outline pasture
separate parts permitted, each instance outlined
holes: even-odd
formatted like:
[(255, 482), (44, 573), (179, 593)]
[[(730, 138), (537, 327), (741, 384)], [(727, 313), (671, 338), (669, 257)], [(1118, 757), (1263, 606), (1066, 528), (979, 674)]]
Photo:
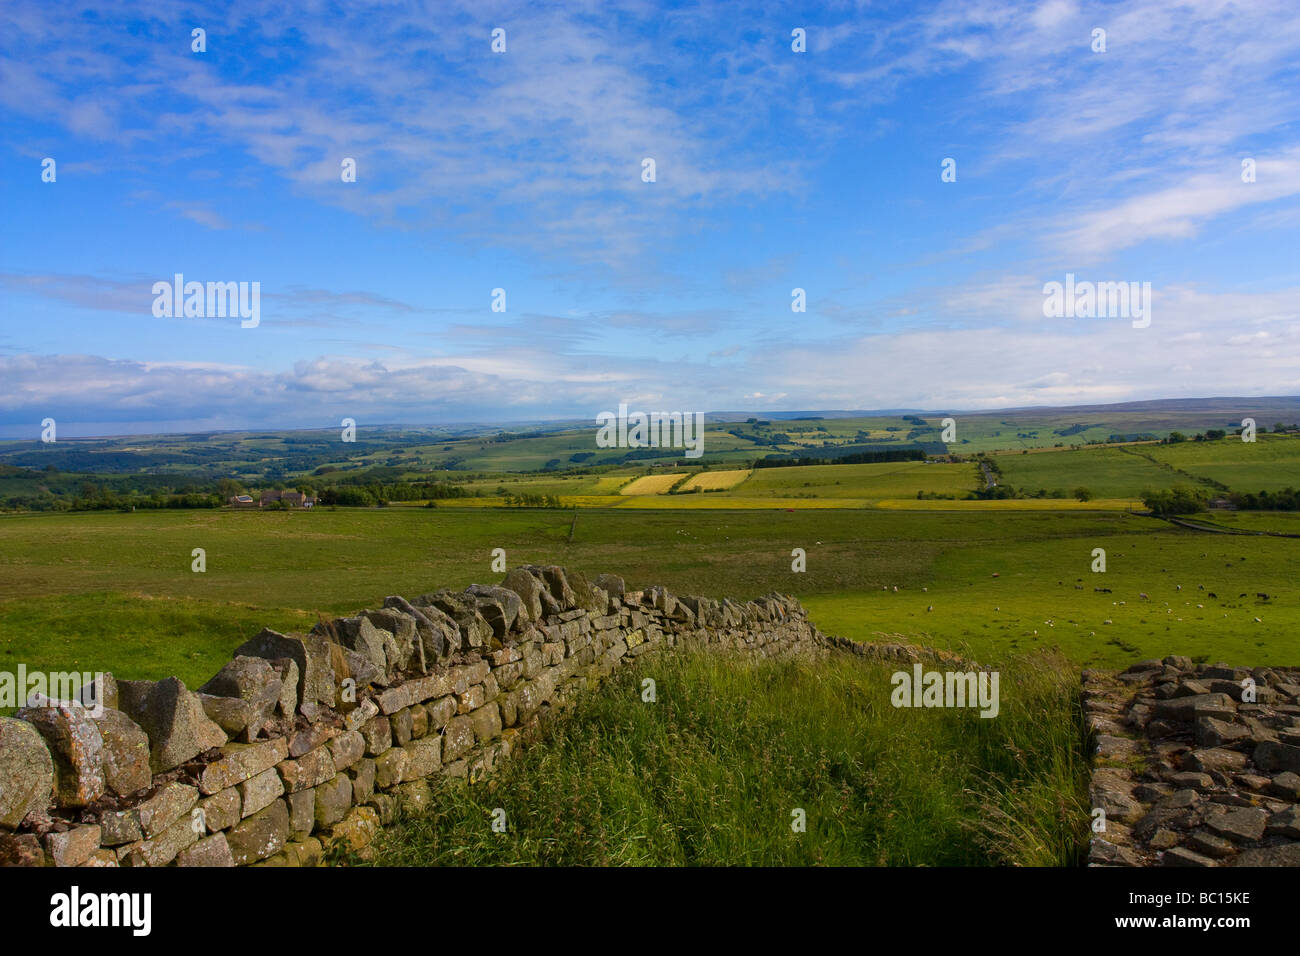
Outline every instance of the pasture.
[(666, 494), (672, 487), (688, 475), (684, 472), (648, 475), (636, 479), (619, 489), (619, 493), (625, 496)]
[(724, 490), (735, 486), (745, 481), (752, 474), (750, 469), (724, 470), (702, 471), (695, 474), (678, 489), (683, 492), (698, 490), (702, 492)]
[(866, 499), (915, 497), (918, 492), (949, 494), (961, 497), (981, 486), (975, 464), (914, 461), (837, 465), (811, 465), (755, 469), (747, 480), (730, 488), (725, 494), (730, 497), (758, 498), (769, 497), (799, 499), (847, 498)]
[[(785, 509), (715, 510), (612, 508), (581, 510), (410, 507), (303, 512), (175, 511), (12, 516), (0, 518), (0, 658), (48, 669), (108, 670), (131, 679), (174, 673), (191, 683), (204, 681), (258, 627), (306, 630), (321, 615), (337, 615), (380, 604), (385, 596), (498, 581), (490, 568), (492, 548), (505, 548), (508, 564), (562, 564), (593, 573), (615, 571), (634, 588), (660, 583), (680, 592), (744, 599), (776, 590), (800, 597), (821, 629), (863, 641), (883, 637), (964, 650), (979, 661), (997, 661), (1018, 652), (1056, 647), (1079, 666), (1123, 667), (1139, 658), (1175, 653), (1248, 664), (1300, 664), (1300, 539), (1199, 533), (1143, 516), (1111, 511)], [(791, 551), (798, 546), (807, 552), (807, 572), (791, 572)], [(1091, 572), (1092, 549), (1107, 550), (1107, 573)], [(206, 572), (191, 571), (195, 547), (206, 550)], [(714, 494), (625, 500), (717, 500)]]
[(1142, 450), (1159, 461), (1180, 472), (1217, 481), (1238, 492), (1278, 491), (1288, 487), (1300, 487), (1300, 436), (1260, 434), (1254, 443), (1244, 442), (1233, 436), (1213, 442), (1184, 442), (1171, 445), (1148, 446)]

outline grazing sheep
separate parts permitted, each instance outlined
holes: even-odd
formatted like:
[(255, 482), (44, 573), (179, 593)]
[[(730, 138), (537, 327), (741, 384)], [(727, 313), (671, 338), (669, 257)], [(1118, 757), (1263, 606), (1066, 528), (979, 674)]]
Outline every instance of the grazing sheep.
[(1210, 598), (1214, 598), (1217, 599), (1217, 595), (1213, 592), (1207, 592), (1207, 596)]
[(1144, 592), (1140, 592), (1139, 597), (1144, 600), (1149, 600), (1149, 596)]

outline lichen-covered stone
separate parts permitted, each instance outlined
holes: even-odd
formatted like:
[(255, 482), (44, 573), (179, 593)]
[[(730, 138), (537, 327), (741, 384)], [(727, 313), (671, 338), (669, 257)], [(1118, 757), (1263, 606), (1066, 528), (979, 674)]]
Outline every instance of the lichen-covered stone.
[(180, 852), (198, 841), (200, 834), (190, 818), (184, 817), (177, 820), (153, 836), (130, 846), (121, 862), (129, 866), (163, 866), (173, 861)]
[(284, 847), (290, 832), (289, 814), (286, 801), (277, 800), (268, 807), (238, 824), (227, 833), (227, 842), (236, 865), (247, 865), (274, 855)]
[(173, 781), (164, 784), (135, 808), (144, 837), (149, 838), (155, 836), (181, 818), (186, 817), (195, 806), (199, 798), (199, 791), (194, 787)]
[(19, 709), (15, 716), (32, 724), (44, 740), (54, 764), (54, 795), (57, 806), (69, 808), (84, 807), (102, 796), (106, 788), (103, 765), (103, 740), (99, 728), (89, 712), (79, 702), (69, 701)]
[(142, 695), (129, 697), (121, 692), (127, 682), (119, 682), (120, 697), (125, 711), (148, 735), (151, 746), (151, 767), (154, 773), (164, 773), (210, 749), (226, 743), (228, 737), (222, 729), (207, 717), (197, 696), (190, 692), (182, 681), (173, 676), (152, 684)]
[(91, 858), (100, 848), (101, 827), (97, 825), (81, 825), (62, 832), (51, 832), (45, 836), (45, 850), (53, 864), (60, 867), (72, 867), (79, 866)]
[(350, 778), (345, 773), (339, 773), (332, 779), (315, 788), (315, 801), (314, 816), (317, 827), (327, 827), (343, 819), (352, 804), (352, 786)]
[(342, 770), (352, 766), (364, 756), (366, 748), (365, 739), (359, 731), (345, 731), (329, 741), (328, 747), (336, 769)]
[(176, 857), (176, 865), (183, 867), (232, 867), (236, 865), (225, 833), (216, 833), (200, 840), (192, 846), (181, 851)]
[(255, 637), (238, 648), (234, 653), (238, 656), (262, 657), (272, 661), (283, 658), (292, 659), (298, 670), (298, 708), (305, 713), (311, 710), (310, 705), (320, 703), (330, 704), (335, 700), (336, 686), (331, 662), (332, 657), (328, 642), (316, 635), (285, 635), (265, 628)]
[(383, 789), (387, 789), (399, 783), (403, 780), (409, 764), (409, 756), (404, 749), (394, 747), (375, 758), (375, 778), (376, 786)]
[(448, 722), (443, 735), (443, 749), (442, 758), (444, 762), (450, 762), (469, 752), (474, 745), (475, 739), (474, 727), (473, 723), (468, 717), (458, 716)]
[(267, 807), (276, 799), (284, 794), (284, 785), (278, 771), (273, 767), (237, 785), (241, 797), (242, 817), (248, 817)]
[(35, 834), (27, 833), (18, 834), (0, 832), (0, 867), (42, 867), (46, 865), (45, 855), (38, 838)]
[(149, 738), (141, 727), (119, 710), (106, 707), (95, 721), (100, 731), (103, 744), (103, 769), (106, 786), (110, 792), (125, 796), (149, 787), (152, 782)]
[(284, 761), (277, 765), (287, 792), (291, 793), (316, 786), (334, 777), (337, 771), (328, 747), (321, 747), (298, 758)]
[(205, 766), (199, 777), (199, 786), (204, 794), (213, 794), (241, 783), (270, 769), (288, 757), (288, 742), (283, 738), (273, 738), (269, 740), (250, 744), (232, 743), (222, 747), (222, 756), (217, 760)]
[(54, 791), (54, 763), (43, 737), (34, 725), (26, 721), (0, 716), (0, 827), (16, 829), (32, 810), (43, 811), (51, 804)]
[(237, 824), (242, 817), (242, 801), (238, 787), (230, 787), (198, 802), (206, 828), (209, 833), (226, 829)]
[(321, 841), (326, 850), (339, 847), (356, 852), (369, 845), (377, 835), (380, 823), (379, 816), (376, 810), (370, 807), (354, 807), (339, 823), (329, 828)]
[(412, 741), (403, 748), (408, 756), (408, 762), (402, 780), (408, 780), (422, 778), (435, 773), (441, 765), (441, 737), (427, 737)]

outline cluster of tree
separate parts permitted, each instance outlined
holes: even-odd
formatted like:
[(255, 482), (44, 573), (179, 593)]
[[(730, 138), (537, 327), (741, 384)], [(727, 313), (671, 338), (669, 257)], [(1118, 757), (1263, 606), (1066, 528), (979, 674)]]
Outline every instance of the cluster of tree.
[(545, 495), (526, 493), (513, 494), (508, 492), (504, 497), (504, 507), (529, 508), (564, 508), (559, 496), (551, 494)]
[(1262, 491), (1257, 494), (1249, 493), (1239, 493), (1230, 495), (1230, 499), (1237, 508), (1244, 510), (1288, 511), (1300, 511), (1300, 490), (1289, 487), (1280, 491), (1272, 492)]
[(869, 451), (856, 452), (830, 458), (806, 456), (792, 457), (768, 456), (754, 462), (754, 467), (759, 468), (837, 464), (859, 464), (881, 462), (892, 462), (914, 460), (924, 460), (926, 456), (924, 448), (919, 447), (908, 448), (886, 448)]
[(1208, 494), (1205, 489), (1182, 485), (1177, 485), (1170, 489), (1154, 491), (1144, 491), (1141, 496), (1145, 506), (1155, 515), (1164, 515), (1190, 514), (1204, 510), (1208, 500)]
[[(412, 501), (435, 499), (471, 497), (470, 491), (459, 485), (442, 482), (400, 482), (392, 484), (379, 483), (331, 486), (321, 489), (318, 495), (318, 504), (349, 507), (367, 507), (386, 504), (391, 501)], [(312, 487), (305, 485), (300, 490), (313, 494)]]
[(15, 495), (5, 499), (4, 507), (9, 510), (52, 511), (78, 511), (180, 509), (205, 509), (218, 507), (224, 502), (218, 495), (193, 493), (180, 494), (120, 495), (111, 493), (82, 496), (61, 497), (47, 496), (24, 497)]

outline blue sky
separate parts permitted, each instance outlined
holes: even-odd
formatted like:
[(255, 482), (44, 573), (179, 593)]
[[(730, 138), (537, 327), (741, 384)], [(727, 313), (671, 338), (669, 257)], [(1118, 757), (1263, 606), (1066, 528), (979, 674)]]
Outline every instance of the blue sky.
[[(1200, 396), (1300, 393), (1300, 22), (1286, 3), (1043, 3), (591, 4), (123, 3), (94, 8), (10, 0), (0, 8), (0, 436), (36, 437), (46, 416), (66, 435), (251, 427), (333, 427), (346, 415), (363, 424), (583, 418), (619, 406), (675, 410), (917, 407), (950, 410)], [(188, 280), (260, 282), (261, 324), (245, 330), (235, 318), (154, 318), (152, 284), (181, 272)], [(1124, 318), (1044, 318), (1042, 285), (1065, 278), (1152, 283), (1152, 325), (1139, 330)], [(807, 290), (807, 313), (791, 313), (792, 288)], [(340, 181), (343, 158), (357, 160), (357, 182)], [(507, 312), (490, 311), (492, 289), (506, 289)], [(940, 181), (943, 158), (957, 160), (956, 182)], [(490, 50), (493, 28), (506, 29), (506, 53)], [(642, 158), (656, 160), (656, 182), (641, 181)], [(191, 52), (194, 27), (205, 29), (207, 52)], [(793, 29), (806, 30), (807, 52), (791, 51)], [(56, 182), (41, 181), (43, 158), (56, 160)], [(1256, 160), (1256, 182), (1241, 182), (1245, 157)], [(1106, 52), (1093, 52), (1094, 28), (1106, 30)]]

